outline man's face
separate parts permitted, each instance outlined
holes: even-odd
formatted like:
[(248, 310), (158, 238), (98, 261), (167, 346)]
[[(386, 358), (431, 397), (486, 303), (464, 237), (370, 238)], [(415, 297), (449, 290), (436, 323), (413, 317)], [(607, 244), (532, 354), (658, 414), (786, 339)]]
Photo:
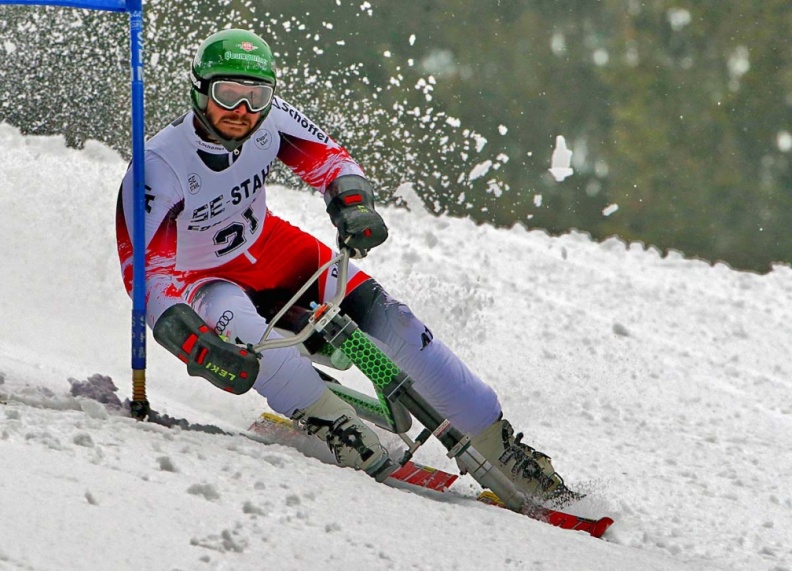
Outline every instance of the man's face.
[(237, 139), (243, 137), (249, 133), (260, 118), (260, 113), (250, 113), (244, 101), (233, 110), (227, 110), (219, 106), (210, 98), (209, 98), (206, 110), (206, 116), (214, 128), (224, 137), (228, 139)]

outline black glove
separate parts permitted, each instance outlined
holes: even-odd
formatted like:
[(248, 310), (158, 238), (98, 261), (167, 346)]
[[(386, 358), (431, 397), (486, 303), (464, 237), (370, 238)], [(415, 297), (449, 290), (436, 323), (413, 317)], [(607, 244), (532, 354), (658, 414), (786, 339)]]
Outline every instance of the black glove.
[(367, 251), (383, 243), (388, 238), (388, 230), (382, 218), (374, 209), (374, 201), (373, 190), (368, 180), (358, 175), (344, 175), (334, 180), (327, 188), (324, 198), (327, 202), (327, 210), (333, 224), (337, 228), (339, 247), (350, 249), (353, 258), (366, 257)]
[(178, 303), (168, 308), (156, 321), (153, 331), (155, 340), (187, 364), (188, 375), (204, 377), (219, 388), (237, 395), (247, 392), (255, 383), (259, 370), (258, 355), (237, 345), (223, 341), (188, 304)]

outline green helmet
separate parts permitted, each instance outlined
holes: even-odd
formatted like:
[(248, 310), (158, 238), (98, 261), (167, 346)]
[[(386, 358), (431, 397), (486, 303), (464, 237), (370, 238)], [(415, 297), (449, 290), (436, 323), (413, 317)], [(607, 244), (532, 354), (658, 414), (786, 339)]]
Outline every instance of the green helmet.
[[(198, 118), (214, 137), (221, 141), (228, 150), (232, 151), (241, 146), (244, 140), (229, 141), (220, 136), (210, 124), (205, 114), (209, 96), (210, 82), (214, 79), (241, 79), (259, 81), (270, 85), (275, 89), (276, 81), (274, 58), (268, 44), (253, 32), (240, 29), (231, 29), (218, 32), (205, 39), (197, 50), (191, 69), (192, 82), (191, 95), (192, 106)], [(259, 123), (265, 119), (271, 108), (271, 103), (262, 111)]]

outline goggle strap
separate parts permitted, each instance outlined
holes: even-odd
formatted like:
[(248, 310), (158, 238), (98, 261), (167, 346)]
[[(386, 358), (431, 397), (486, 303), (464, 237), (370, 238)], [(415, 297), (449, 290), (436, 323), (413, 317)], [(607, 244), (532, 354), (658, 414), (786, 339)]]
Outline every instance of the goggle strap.
[(200, 93), (204, 95), (209, 95), (209, 91), (211, 80), (207, 80), (202, 78), (196, 73), (194, 68), (191, 68), (191, 73), (193, 80), (193, 84), (196, 90)]

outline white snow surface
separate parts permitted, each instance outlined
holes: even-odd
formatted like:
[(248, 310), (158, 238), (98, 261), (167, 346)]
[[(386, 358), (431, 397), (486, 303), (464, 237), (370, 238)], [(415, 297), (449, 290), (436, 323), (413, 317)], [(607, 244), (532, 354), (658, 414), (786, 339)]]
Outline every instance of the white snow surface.
[[(792, 270), (780, 265), (767, 275), (750, 274), (611, 239), (598, 244), (579, 232), (553, 238), (542, 232), (477, 226), (470, 220), (432, 217), (420, 209), (381, 208), (392, 237), (360, 264), (400, 297), (498, 391), (507, 417), (526, 434), (525, 440), (553, 457), (555, 466), (570, 485), (590, 495), (571, 510), (584, 515), (609, 515), (617, 521), (601, 541), (471, 501), (479, 487), (468, 477), (461, 478), (448, 494), (419, 493), (378, 484), (361, 473), (330, 466), (282, 444), (261, 444), (239, 435), (213, 435), (138, 422), (70, 393), (69, 379), (83, 380), (97, 373), (113, 377), (122, 400), (131, 396), (129, 323), (131, 304), (122, 287), (115, 250), (114, 228), (116, 192), (127, 164), (116, 153), (95, 142), (80, 150), (66, 148), (62, 137), (24, 137), (14, 127), (0, 124), (0, 268), (0, 401), (0, 569), (48, 570), (359, 569), (792, 570), (792, 368), (789, 345), (792, 334)], [(267, 405), (257, 394), (234, 397), (186, 374), (182, 365), (149, 337), (148, 396), (156, 411), (243, 432)], [(320, 196), (275, 186), (268, 192), (272, 210), (330, 242), (333, 236)], [(417, 461), (454, 470), (441, 445), (431, 441), (417, 454)]]

